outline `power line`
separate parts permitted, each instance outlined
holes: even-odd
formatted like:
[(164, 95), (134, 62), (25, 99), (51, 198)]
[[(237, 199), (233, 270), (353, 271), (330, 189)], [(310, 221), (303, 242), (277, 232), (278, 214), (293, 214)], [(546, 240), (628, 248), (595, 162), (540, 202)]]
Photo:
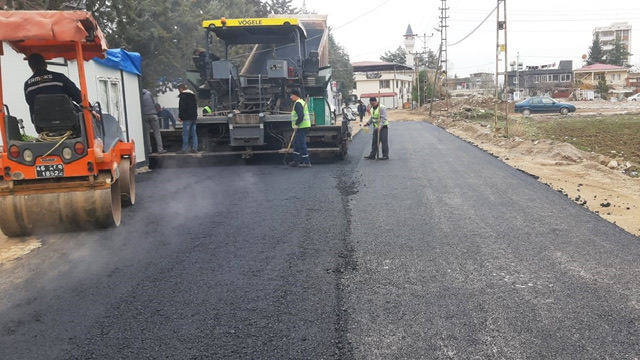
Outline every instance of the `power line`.
[(496, 7), (491, 10), (491, 11), (479, 25), (470, 32), (470, 33), (460, 40), (459, 41), (452, 44), (449, 46), (454, 46), (464, 41), (465, 40), (479, 29), (487, 20), (497, 9), (498, 8), (496, 5)]
[(391, 45), (381, 48), (376, 50), (370, 51), (366, 53), (356, 54), (358, 55), (352, 55), (355, 57), (362, 56), (388, 49), (397, 45), (399, 46), (403, 46), (400, 43), (396, 42)]
[(387, 0), (385, 1), (379, 5), (374, 7), (370, 10), (364, 13), (359, 15), (351, 20), (335, 28), (332, 29), (335, 30), (336, 30), (341, 28), (361, 18), (366, 15), (367, 15), (381, 7), (390, 1), (392, 0)]

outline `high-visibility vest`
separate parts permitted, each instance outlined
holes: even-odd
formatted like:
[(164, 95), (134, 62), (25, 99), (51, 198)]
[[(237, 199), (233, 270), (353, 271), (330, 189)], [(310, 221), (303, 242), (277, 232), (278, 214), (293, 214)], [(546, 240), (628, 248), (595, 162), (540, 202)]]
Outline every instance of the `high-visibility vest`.
[(204, 115), (205, 114), (212, 113), (212, 110), (208, 105), (204, 107), (202, 111)]
[[(374, 128), (378, 128), (379, 124), (378, 125), (380, 118), (380, 109), (385, 107), (381, 104), (378, 104), (378, 107), (374, 109), (375, 108), (371, 108), (372, 124), (373, 122)], [(381, 125), (383, 126), (387, 126), (388, 124), (388, 119)]]
[(292, 111), (291, 115), (292, 125), (296, 125), (298, 118), (297, 112), (295, 110), (295, 104), (300, 102), (303, 107), (303, 111), (304, 115), (303, 121), (298, 125), (298, 128), (307, 128), (311, 127), (311, 124), (309, 111), (305, 101), (301, 99), (298, 99), (294, 104), (294, 108)]

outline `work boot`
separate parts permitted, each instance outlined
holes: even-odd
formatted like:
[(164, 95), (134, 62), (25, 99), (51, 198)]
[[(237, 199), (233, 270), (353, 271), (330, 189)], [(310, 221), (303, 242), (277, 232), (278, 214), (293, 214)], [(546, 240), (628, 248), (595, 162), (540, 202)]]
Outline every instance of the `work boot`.
[(375, 159), (375, 155), (370, 155), (368, 156), (363, 157), (366, 159)]
[(383, 156), (378, 159), (380, 160), (387, 160), (390, 158), (387, 156)]
[(302, 164), (298, 165), (298, 167), (307, 168), (307, 167), (311, 167), (311, 164), (309, 163), (300, 163)]
[(162, 149), (164, 150), (160, 150), (159, 149), (158, 154), (162, 154), (167, 153), (167, 150), (166, 150)]
[(186, 154), (190, 153), (186, 150), (181, 150), (176, 152), (178, 154)]
[(190, 152), (192, 153), (196, 153), (199, 152), (195, 149), (191, 149)]
[(288, 164), (291, 167), (299, 167), (300, 165), (300, 163), (296, 161), (293, 161)]

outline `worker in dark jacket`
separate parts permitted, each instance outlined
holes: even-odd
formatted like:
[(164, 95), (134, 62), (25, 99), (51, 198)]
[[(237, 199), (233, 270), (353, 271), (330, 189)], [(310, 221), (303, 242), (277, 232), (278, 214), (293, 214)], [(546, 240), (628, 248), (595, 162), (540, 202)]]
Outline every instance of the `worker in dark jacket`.
[(163, 129), (175, 129), (176, 125), (176, 120), (172, 113), (168, 110), (160, 105), (161, 104), (156, 103), (155, 106), (160, 123)]
[[(34, 123), (34, 110), (35, 100), (38, 95), (66, 94), (74, 102), (80, 106), (82, 103), (82, 95), (80, 89), (68, 77), (63, 74), (47, 70), (47, 64), (43, 56), (38, 53), (34, 53), (28, 56), (28, 63), (34, 74), (24, 83), (24, 90), (25, 98), (29, 108), (32, 123)], [(100, 116), (96, 111), (91, 110), (93, 124), (94, 134), (98, 139), (103, 137), (101, 126), (97, 126), (96, 121), (100, 121)], [(36, 126), (36, 130), (39, 134), (42, 130)]]
[(361, 101), (363, 100), (358, 100), (358, 102), (357, 111), (360, 119), (360, 123), (362, 123), (363, 119), (367, 109), (367, 106)]
[[(183, 140), (182, 149), (176, 153), (185, 154), (189, 152), (193, 153), (197, 153), (198, 143), (196, 129), (196, 125), (198, 113), (197, 108), (197, 102), (195, 94), (190, 90), (189, 90), (185, 84), (180, 84), (178, 87), (179, 93), (179, 120), (183, 125)], [(191, 148), (189, 151), (189, 136), (192, 140)]]
[[(206, 70), (207, 66), (207, 52), (202, 49), (198, 48), (193, 51), (193, 56), (194, 56), (193, 60), (199, 72), (202, 79), (206, 82), (207, 78)], [(212, 52), (210, 52), (209, 57), (210, 61), (217, 61), (221, 59)]]
[(311, 166), (309, 158), (306, 140), (308, 130), (311, 126), (309, 111), (306, 102), (302, 99), (299, 91), (294, 89), (291, 92), (290, 98), (294, 105), (291, 115), (292, 125), (295, 132), (293, 147), (294, 160), (289, 165), (293, 167), (309, 167)]
[(72, 100), (78, 104), (82, 104), (82, 97), (80, 89), (66, 76), (63, 74), (47, 70), (47, 65), (43, 55), (35, 53), (28, 56), (28, 63), (34, 74), (24, 83), (24, 93), (31, 115), (33, 123), (34, 105), (36, 96), (43, 94), (67, 94)]

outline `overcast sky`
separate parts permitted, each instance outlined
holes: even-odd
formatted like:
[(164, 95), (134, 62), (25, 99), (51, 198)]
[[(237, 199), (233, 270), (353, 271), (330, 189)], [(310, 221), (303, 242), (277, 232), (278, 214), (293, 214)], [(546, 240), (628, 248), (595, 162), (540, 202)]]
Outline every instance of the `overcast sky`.
[[(573, 68), (579, 68), (582, 64), (581, 55), (587, 54), (592, 43), (593, 28), (608, 26), (615, 22), (627, 22), (632, 25), (631, 64), (640, 69), (640, 0), (536, 0), (532, 1), (512, 0), (506, 2), (508, 63), (515, 61), (518, 54), (524, 66), (542, 65), (556, 63), (562, 60), (573, 60)], [(352, 61), (377, 61), (385, 51), (394, 50), (401, 44), (404, 48), (403, 37), (409, 24), (417, 35), (426, 35), (426, 46), (436, 52), (441, 41), (439, 29), (441, 0), (306, 0), (307, 9), (327, 15), (329, 24), (337, 41), (347, 50)], [(473, 32), (497, 5), (498, 0), (447, 0), (448, 9), (448, 64), (449, 74), (461, 77), (478, 72), (495, 72), (496, 26), (497, 19), (495, 11), (479, 28)], [(302, 7), (303, 0), (294, 0), (292, 6)], [(422, 47), (422, 40), (416, 40), (416, 48)], [(500, 62), (500, 72), (505, 66)], [(460, 41), (471, 33), (467, 40)]]

